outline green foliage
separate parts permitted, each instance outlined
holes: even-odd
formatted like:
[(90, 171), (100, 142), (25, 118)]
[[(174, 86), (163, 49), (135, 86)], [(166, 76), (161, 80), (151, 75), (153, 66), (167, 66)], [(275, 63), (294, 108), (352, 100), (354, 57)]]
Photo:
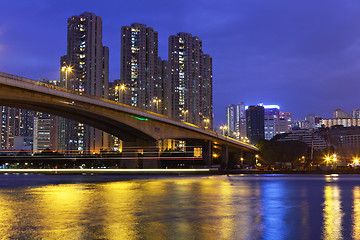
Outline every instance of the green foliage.
[(296, 141), (290, 141), (260, 140), (256, 145), (259, 149), (259, 154), (263, 160), (267, 161), (268, 163), (273, 164), (276, 162), (296, 162), (302, 156), (306, 156), (307, 150), (307, 146), (304, 142)]

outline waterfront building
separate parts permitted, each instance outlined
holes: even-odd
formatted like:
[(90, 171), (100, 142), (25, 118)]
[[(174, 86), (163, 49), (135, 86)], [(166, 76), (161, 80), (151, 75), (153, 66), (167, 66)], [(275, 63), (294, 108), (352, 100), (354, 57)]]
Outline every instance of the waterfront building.
[(168, 99), (168, 115), (176, 119), (194, 124), (204, 128), (213, 129), (212, 83), (212, 59), (209, 54), (204, 54), (202, 50), (202, 42), (199, 38), (188, 33), (179, 33), (169, 37), (169, 79), (164, 87), (166, 89), (165, 93)]
[(245, 104), (242, 102), (238, 104), (231, 104), (227, 107), (226, 108), (226, 122), (227, 128), (229, 135), (230, 136), (237, 139), (238, 140), (245, 141), (246, 137), (246, 121)]
[(277, 105), (263, 105), (264, 109), (264, 134), (266, 140), (271, 140), (276, 134), (277, 123), (278, 123), (280, 111), (280, 107)]
[(352, 111), (351, 117), (354, 118), (360, 118), (360, 109), (356, 109)]
[(278, 123), (277, 121), (275, 135), (279, 134), (288, 133), (292, 132), (292, 114), (293, 113), (289, 112), (280, 111), (279, 114)]
[(350, 118), (350, 115), (344, 111), (340, 109), (335, 109), (337, 110), (334, 110), (333, 114), (333, 118)]
[(306, 118), (303, 120), (295, 120), (292, 125), (292, 128), (295, 129), (315, 129), (315, 130), (321, 127), (322, 123), (321, 121), (322, 119), (321, 117), (314, 114), (310, 114), (304, 117)]
[[(0, 144), (1, 149), (14, 149), (18, 147), (24, 146), (28, 146), (28, 144), (33, 142), (28, 139), (32, 138), (33, 130), (33, 122), (34, 112), (29, 110), (10, 107), (5, 106), (1, 106), (0, 118), (1, 120), (1, 133)], [(26, 137), (26, 142), (21, 142), (21, 138), (23, 141)]]
[(335, 118), (331, 119), (322, 119), (321, 122), (324, 127), (332, 127), (337, 125), (341, 125), (345, 127), (351, 127), (360, 126), (360, 119), (358, 118)]
[[(80, 15), (72, 17), (68, 19), (67, 54), (61, 58), (61, 67), (64, 71), (61, 72), (61, 85), (72, 90), (79, 92), (79, 94), (88, 94), (104, 98), (108, 98), (109, 55), (109, 48), (102, 45), (102, 21), (100, 17), (92, 13), (86, 12)], [(100, 148), (107, 147), (107, 143), (108, 135), (99, 130), (74, 121), (61, 119), (60, 123), (59, 138), (59, 147), (63, 150), (77, 150), (81, 152), (91, 151), (92, 152), (99, 152)], [(68, 70), (69, 66), (73, 70)]]
[(33, 152), (36, 153), (41, 152), (46, 149), (50, 149), (51, 147), (51, 126), (52, 122), (51, 119), (51, 115), (46, 113), (37, 112), (35, 117), (34, 118), (34, 131), (33, 144)]
[[(156, 72), (157, 65), (161, 62), (158, 56), (158, 33), (153, 28), (145, 26), (145, 24), (134, 23), (129, 26), (123, 26), (121, 29), (121, 80), (123, 81), (127, 88), (125, 92), (125, 104), (131, 105), (131, 106), (152, 111), (156, 110), (156, 106), (157, 104), (157, 109), (163, 100), (154, 94), (157, 79)], [(156, 99), (156, 104), (153, 104)]]
[(264, 139), (265, 138), (264, 125), (264, 114), (265, 110), (263, 106), (249, 106), (246, 111), (246, 116), (247, 132), (247, 136), (250, 141), (251, 144), (256, 144), (260, 139)]
[(299, 130), (294, 130), (290, 133), (283, 134), (276, 137), (277, 141), (300, 141), (306, 143), (309, 148), (313, 145), (314, 149), (317, 150), (322, 150), (327, 148), (328, 146), (327, 142), (325, 140), (324, 136), (317, 132), (314, 133), (312, 129), (301, 129)]

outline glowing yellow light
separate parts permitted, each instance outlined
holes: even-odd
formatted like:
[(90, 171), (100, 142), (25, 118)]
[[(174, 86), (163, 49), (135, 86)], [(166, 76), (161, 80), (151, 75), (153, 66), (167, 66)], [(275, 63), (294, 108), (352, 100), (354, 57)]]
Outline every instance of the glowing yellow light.
[(121, 85), (120, 86), (120, 90), (125, 90), (125, 85), (123, 84)]
[(360, 159), (356, 158), (353, 160), (354, 164), (359, 164), (359, 160)]

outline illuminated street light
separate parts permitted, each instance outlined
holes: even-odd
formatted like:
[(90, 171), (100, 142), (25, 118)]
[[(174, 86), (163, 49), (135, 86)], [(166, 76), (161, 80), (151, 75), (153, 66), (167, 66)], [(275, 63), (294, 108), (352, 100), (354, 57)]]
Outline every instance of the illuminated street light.
[(115, 88), (116, 92), (115, 90), (115, 94), (119, 95), (118, 96), (118, 102), (123, 102), (121, 99), (121, 91), (125, 91), (126, 89), (126, 85), (124, 84), (120, 84), (122, 85), (117, 85)]
[(259, 155), (256, 154), (255, 157), (256, 163), (256, 165), (257, 167)]
[(222, 135), (227, 136), (228, 134), (225, 135), (225, 130), (227, 134), (227, 131), (226, 130), (228, 129), (226, 125), (223, 126), (220, 126), (220, 130), (222, 130)]
[(182, 110), (181, 112), (184, 118), (184, 121), (187, 122), (187, 118), (188, 110)]
[(69, 66), (63, 66), (61, 69), (62, 72), (65, 72), (65, 88), (68, 88), (68, 75), (71, 71), (72, 72), (73, 69)]
[(359, 164), (359, 159), (358, 158), (354, 158), (353, 160), (353, 164), (356, 166), (360, 165)]
[(326, 165), (330, 165), (329, 164), (331, 160), (332, 159), (328, 156), (326, 156), (325, 159)]
[(208, 119), (204, 119), (205, 125), (205, 129), (209, 128), (208, 127), (208, 125), (210, 121), (210, 119), (206, 118)]
[(156, 99), (158, 98), (152, 100), (154, 101), (152, 102), (156, 103), (156, 111), (158, 114), (158, 105), (160, 101), (161, 103), (161, 99)]

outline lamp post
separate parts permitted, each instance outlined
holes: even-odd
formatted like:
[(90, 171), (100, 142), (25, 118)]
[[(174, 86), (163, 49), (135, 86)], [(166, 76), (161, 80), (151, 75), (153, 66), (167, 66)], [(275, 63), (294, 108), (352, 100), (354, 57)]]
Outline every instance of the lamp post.
[(161, 103), (161, 99), (156, 99), (158, 98), (152, 100), (154, 101), (152, 102), (156, 103), (156, 111), (158, 114), (158, 105), (160, 101)]
[[(225, 135), (225, 131), (227, 130), (227, 126), (225, 124), (224, 126), (220, 126), (220, 128), (222, 131), (222, 135), (226, 136)], [(227, 135), (227, 134), (226, 133), (226, 135)]]
[(353, 161), (354, 167), (360, 166), (359, 165), (359, 159), (358, 158), (354, 158)]
[(61, 69), (62, 72), (65, 72), (65, 88), (68, 88), (68, 73), (71, 72), (72, 72), (72, 68), (69, 66), (63, 66)]
[(186, 121), (187, 123), (187, 116), (188, 110), (182, 110), (181, 112), (183, 115), (185, 123)]
[(240, 132), (234, 132), (234, 133), (236, 140), (240, 140)]
[(204, 119), (205, 125), (205, 129), (208, 129), (208, 125), (210, 121), (210, 119), (208, 118), (206, 119)]
[(337, 163), (337, 155), (335, 154), (334, 153), (332, 157), (333, 157), (332, 161), (333, 159), (333, 165), (336, 165)]
[(122, 102), (120, 103), (124, 102), (120, 100), (121, 95), (121, 91), (125, 91), (126, 87), (125, 84), (123, 84), (116, 86), (115, 89), (118, 95), (118, 102)]
[(256, 165), (257, 167), (259, 155), (256, 154), (255, 157), (256, 163)]

